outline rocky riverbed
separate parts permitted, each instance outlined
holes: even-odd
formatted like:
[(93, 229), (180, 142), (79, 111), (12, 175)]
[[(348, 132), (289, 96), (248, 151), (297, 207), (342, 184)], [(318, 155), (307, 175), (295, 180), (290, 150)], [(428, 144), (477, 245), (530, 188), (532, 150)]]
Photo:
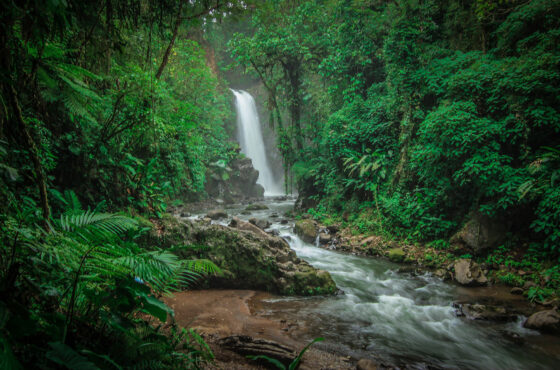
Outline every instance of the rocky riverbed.
[[(401, 245), (390, 245), (379, 251), (388, 259), (361, 257), (355, 244), (344, 255), (331, 249), (344, 250), (343, 231), (321, 227), (310, 220), (316, 234), (306, 239), (291, 217), (292, 202), (288, 200), (269, 200), (263, 204), (250, 206), (240, 205), (214, 211), (194, 212), (169, 226), (163, 224), (153, 232), (173, 244), (185, 239), (190, 243), (203, 243), (211, 253), (203, 255), (218, 263), (227, 273), (236, 288), (251, 288), (284, 294), (296, 294), (291, 296), (252, 292), (237, 298), (218, 298), (211, 302), (203, 303), (218, 292), (212, 291), (192, 292), (173, 302), (177, 316), (187, 320), (202, 320), (199, 327), (226, 364), (248, 364), (243, 356), (231, 360), (249, 346), (271, 346), (265, 342), (255, 345), (254, 340), (271, 341), (296, 351), (315, 337), (323, 336), (327, 339), (315, 348), (333, 356), (341, 368), (356, 367), (359, 361), (382, 368), (535, 368), (550, 369), (559, 358), (560, 342), (557, 337), (522, 327), (527, 317), (535, 311), (546, 307), (533, 307), (519, 295), (511, 294), (508, 288), (491, 286), (484, 281), (485, 271), (468, 259), (449, 266), (440, 274), (426, 266), (391, 262), (408, 260), (412, 249)], [(270, 268), (266, 278), (253, 287), (251, 280), (259, 269), (271, 261), (276, 265), (292, 263), (314, 276), (305, 287), (294, 290), (285, 287), (297, 287), (296, 279), (281, 281), (290, 270), (284, 267)], [(190, 308), (184, 308), (182, 301), (187, 301), (212, 313), (202, 318)], [(556, 317), (553, 310), (550, 314), (540, 314), (538, 322), (553, 322)], [(465, 288), (457, 282), (447, 283), (443, 279), (455, 279), (464, 270)], [(209, 287), (228, 287), (224, 278), (211, 281)], [(318, 359), (306, 360), (308, 368), (323, 368)], [(233, 268), (240, 263), (253, 264), (260, 267), (247, 270)], [(233, 252), (221, 261), (220, 256), (228, 244)], [(344, 294), (328, 295), (334, 291), (331, 279)], [(371, 236), (364, 244), (371, 247), (379, 244)], [(243, 245), (250, 245), (254, 253), (242, 254)], [(236, 325), (240, 313), (253, 319), (242, 319), (243, 325)], [(228, 300), (239, 304), (217, 304)], [(249, 342), (239, 339), (244, 336), (252, 338)], [(312, 294), (306, 298), (300, 294)]]

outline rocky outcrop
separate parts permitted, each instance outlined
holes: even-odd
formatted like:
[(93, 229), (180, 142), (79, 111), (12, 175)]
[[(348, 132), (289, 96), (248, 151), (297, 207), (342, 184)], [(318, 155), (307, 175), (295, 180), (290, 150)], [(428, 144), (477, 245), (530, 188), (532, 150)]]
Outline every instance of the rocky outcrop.
[(470, 253), (474, 255), (480, 255), (489, 250), (497, 246), (504, 239), (507, 229), (505, 225), (479, 213), (475, 213), (467, 223), (450, 239), (450, 243), (454, 248), (462, 253)]
[(304, 295), (325, 294), (335, 293), (336, 286), (328, 272), (316, 269), (304, 261), (298, 258), (295, 253), (282, 238), (268, 234), (258, 227), (234, 217), (229, 227), (188, 220), (175, 220), (173, 227), (168, 227), (169, 231), (182, 231), (177, 235), (167, 237), (165, 231), (162, 236), (170, 240), (176, 241), (185, 236), (181, 243), (204, 246), (202, 251), (197, 251), (197, 256), (189, 256), (189, 249), (183, 252), (183, 257), (203, 257), (211, 260), (224, 271), (222, 276), (213, 277), (209, 282), (209, 287), (218, 288), (252, 289), (263, 290), (276, 293)]
[(295, 222), (294, 231), (302, 240), (308, 243), (314, 243), (316, 238), (318, 234), (318, 230), (315, 222), (309, 219), (302, 219), (304, 220), (299, 220)]
[(530, 316), (524, 324), (524, 327), (537, 330), (548, 333), (555, 334), (560, 334), (560, 313), (555, 309), (550, 310), (546, 310), (535, 313)]
[(488, 282), (487, 278), (477, 263), (476, 263), (470, 259), (458, 259), (454, 264), (455, 275), (454, 276), (456, 281), (460, 284), (468, 286), (486, 285)]
[(253, 166), (250, 158), (240, 157), (232, 160), (228, 165), (217, 163), (210, 166), (206, 175), (207, 181), (205, 186), (205, 190), (211, 198), (222, 199), (229, 203), (239, 201), (243, 201), (249, 199), (261, 199), (264, 195), (264, 188), (256, 182), (258, 178), (259, 173)]

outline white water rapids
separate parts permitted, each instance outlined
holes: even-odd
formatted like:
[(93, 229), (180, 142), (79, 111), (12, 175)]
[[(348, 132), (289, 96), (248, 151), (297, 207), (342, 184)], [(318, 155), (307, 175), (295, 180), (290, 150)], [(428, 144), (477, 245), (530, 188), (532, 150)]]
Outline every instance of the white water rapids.
[(259, 175), (257, 183), (263, 186), (265, 190), (265, 195), (270, 196), (284, 194), (281, 183), (275, 179), (274, 175), (267, 157), (260, 122), (256, 105), (254, 99), (248, 92), (241, 90), (232, 90), (236, 99), (238, 137), (242, 153), (252, 160), (254, 168), (259, 171)]
[[(315, 345), (333, 353), (349, 354), (356, 358), (368, 357), (404, 369), (489, 369), (493, 370), (528, 369), (555, 369), (560, 358), (558, 338), (544, 335), (522, 327), (523, 318), (510, 323), (475, 321), (456, 316), (451, 303), (461, 296), (461, 288), (428, 274), (417, 276), (397, 272), (399, 265), (382, 259), (362, 257), (339, 253), (303, 242), (293, 231), (293, 221), (280, 222), (283, 213), (292, 209), (294, 200), (279, 201), (269, 198), (264, 202), (270, 209), (253, 212), (249, 214), (241, 213), (245, 207), (240, 205), (229, 210), (229, 214), (247, 220), (252, 217), (271, 220), (272, 224), (269, 230), (276, 230), (290, 245), (297, 255), (317, 268), (329, 271), (338, 286), (345, 294), (325, 297), (275, 297), (264, 301), (263, 314), (277, 320), (295, 321), (302, 330), (293, 334), (300, 341), (309, 341), (317, 336), (325, 337), (325, 342)], [(228, 224), (230, 220), (224, 219), (213, 223)], [(474, 295), (473, 301), (480, 300)]]

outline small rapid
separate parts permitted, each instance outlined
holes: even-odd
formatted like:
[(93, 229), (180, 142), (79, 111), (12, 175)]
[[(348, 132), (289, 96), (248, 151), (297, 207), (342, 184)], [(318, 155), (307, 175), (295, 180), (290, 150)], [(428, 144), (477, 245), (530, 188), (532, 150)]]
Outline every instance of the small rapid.
[(559, 338), (545, 336), (522, 327), (523, 317), (519, 317), (518, 322), (502, 323), (475, 321), (457, 316), (452, 304), (457, 298), (459, 288), (427, 273), (419, 276), (397, 272), (399, 265), (382, 259), (355, 256), (321, 248), (302, 241), (293, 231), (293, 222), (280, 222), (281, 217), (275, 216), (292, 208), (293, 201), (278, 201), (268, 200), (269, 210), (257, 211), (249, 215), (238, 212), (237, 216), (246, 220), (252, 217), (270, 219), (273, 229), (288, 242), (297, 255), (317, 268), (329, 271), (339, 288), (344, 294), (326, 297), (275, 297), (267, 300), (265, 310), (269, 316), (299, 322), (303, 328), (295, 334), (299, 340), (321, 336), (337, 350), (355, 357), (370, 357), (379, 361), (411, 369), (554, 369), (560, 358), (558, 350), (544, 351), (543, 341), (553, 341), (557, 350)]

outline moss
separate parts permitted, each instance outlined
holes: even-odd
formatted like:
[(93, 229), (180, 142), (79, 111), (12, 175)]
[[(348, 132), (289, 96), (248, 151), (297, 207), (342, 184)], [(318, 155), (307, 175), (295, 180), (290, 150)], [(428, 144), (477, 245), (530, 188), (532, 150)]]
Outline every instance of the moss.
[(317, 235), (317, 230), (315, 225), (313, 221), (308, 219), (303, 219), (305, 220), (300, 220), (296, 221), (294, 229), (295, 233), (302, 238), (305, 242), (310, 243), (314, 243)]
[(403, 261), (405, 257), (405, 253), (403, 249), (401, 248), (393, 248), (388, 251), (388, 256), (391, 261), (396, 262), (401, 262)]

